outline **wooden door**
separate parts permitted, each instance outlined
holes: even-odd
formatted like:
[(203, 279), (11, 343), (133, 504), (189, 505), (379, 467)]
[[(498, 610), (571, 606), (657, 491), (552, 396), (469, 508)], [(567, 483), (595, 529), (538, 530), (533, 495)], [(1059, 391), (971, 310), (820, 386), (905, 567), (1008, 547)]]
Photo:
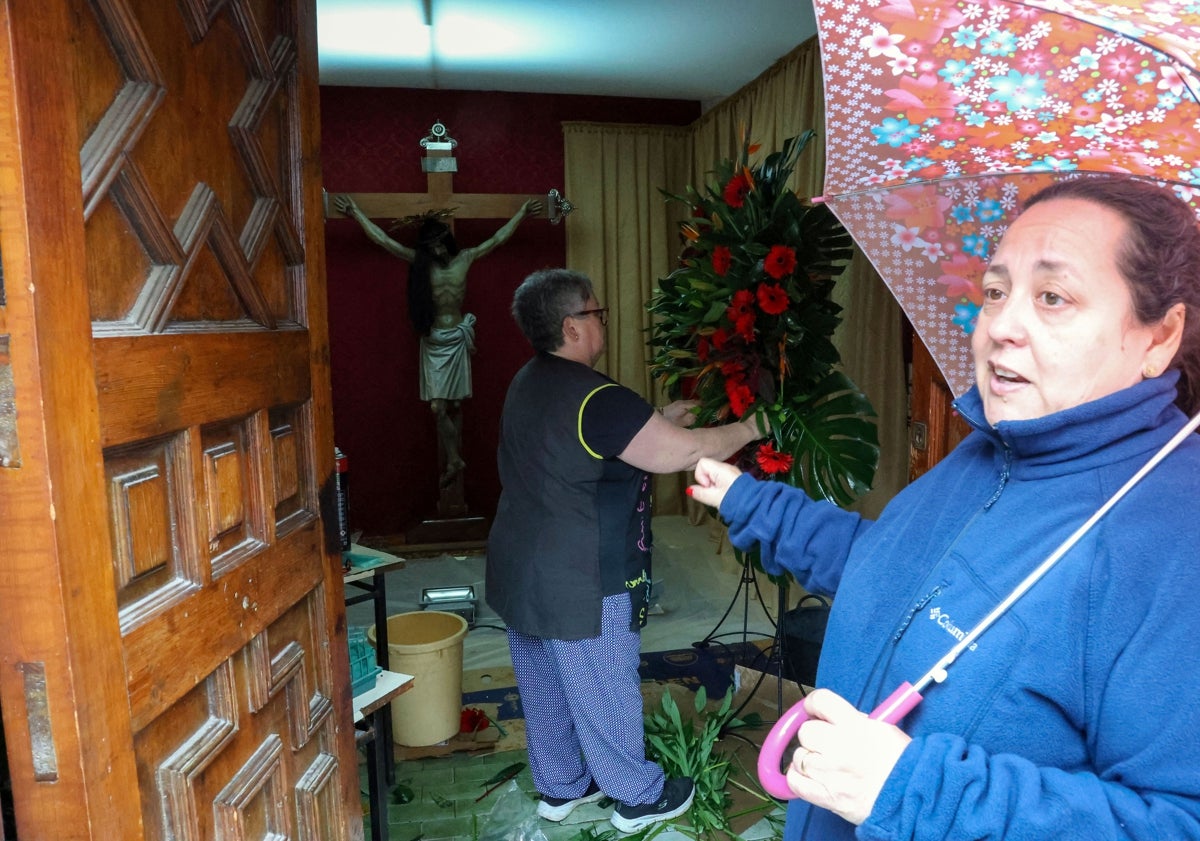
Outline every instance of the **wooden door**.
[(970, 432), (970, 428), (952, 408), (954, 396), (928, 350), (913, 330), (912, 337), (911, 399), (909, 481), (913, 481), (930, 469), (943, 458)]
[(0, 317), (0, 694), (20, 839), (170, 840), (362, 838), (338, 552), (321, 514), (331, 512), (332, 437), (320, 190), (315, 18), (312, 0), (12, 0), (1, 3), (0, 252), (4, 270)]

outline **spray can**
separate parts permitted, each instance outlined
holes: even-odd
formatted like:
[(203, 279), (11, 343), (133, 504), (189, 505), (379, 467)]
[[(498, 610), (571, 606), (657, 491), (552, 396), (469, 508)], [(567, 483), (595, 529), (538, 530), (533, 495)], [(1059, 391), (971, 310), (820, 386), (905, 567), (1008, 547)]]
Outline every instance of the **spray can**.
[(335, 447), (335, 471), (334, 475), (338, 525), (338, 530), (342, 552), (350, 551), (351, 546), (351, 539), (348, 515), (348, 459), (340, 448)]

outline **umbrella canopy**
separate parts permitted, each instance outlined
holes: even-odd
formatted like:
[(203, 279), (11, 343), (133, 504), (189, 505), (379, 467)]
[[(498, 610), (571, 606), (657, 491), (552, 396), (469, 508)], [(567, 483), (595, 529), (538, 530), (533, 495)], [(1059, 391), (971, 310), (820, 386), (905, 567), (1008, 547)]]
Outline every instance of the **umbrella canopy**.
[(1192, 0), (1091, 2), (1087, 0), (884, 0), (873, 4), (815, 0), (825, 85), (827, 148), (825, 200), (888, 284), (957, 396), (974, 383), (969, 339), (981, 301), (980, 280), (996, 244), (1025, 198), (1054, 180), (1096, 173), (1127, 173), (1170, 186), (1200, 214), (1200, 4)]

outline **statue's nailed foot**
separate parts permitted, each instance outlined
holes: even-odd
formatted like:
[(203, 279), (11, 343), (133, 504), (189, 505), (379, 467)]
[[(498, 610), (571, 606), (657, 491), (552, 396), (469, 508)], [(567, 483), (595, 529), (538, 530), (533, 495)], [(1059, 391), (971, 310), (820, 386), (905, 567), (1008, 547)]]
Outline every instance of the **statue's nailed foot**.
[(448, 461), (446, 466), (441, 476), (440, 483), (440, 488), (446, 488), (452, 485), (456, 479), (464, 470), (466, 466), (465, 462), (459, 457), (454, 457)]

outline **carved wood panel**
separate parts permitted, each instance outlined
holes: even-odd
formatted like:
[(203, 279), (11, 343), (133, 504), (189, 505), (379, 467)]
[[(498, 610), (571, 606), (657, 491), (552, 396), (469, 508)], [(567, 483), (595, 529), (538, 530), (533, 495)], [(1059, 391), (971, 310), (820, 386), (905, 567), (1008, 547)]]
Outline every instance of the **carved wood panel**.
[[(43, 335), (23, 327), (21, 349), (40, 350), (47, 396), (18, 406), (60, 424), (70, 448), (38, 455), (49, 476), (73, 458), (81, 475), (79, 499), (53, 499), (56, 538), (50, 545), (88, 546), (88, 555), (59, 557), (43, 582), (61, 602), (65, 628), (44, 629), (60, 648), (29, 664), (58, 733), (47, 732), (34, 775), (50, 773), (58, 788), (30, 788), (20, 760), (13, 767), (21, 802), (38, 804), (21, 818), (31, 837), (113, 837), (169, 841), (362, 838), (336, 535), (323, 528), (321, 510), (329, 505), (332, 450), (316, 145), (315, 17), (312, 0), (48, 0), (36, 10), (0, 11), (0, 23), (14, 28), (15, 65), (62, 66), (45, 100), (79, 166), (72, 201), (55, 208), (63, 224), (55, 244), (49, 225), (30, 232), (30, 251), (79, 254), (78, 271), (39, 277), (43, 298), (86, 306), (87, 334), (22, 300)], [(102, 817), (96, 811), (132, 792), (137, 808)], [(57, 412), (55, 401), (68, 391), (76, 397), (69, 412)], [(87, 683), (90, 667), (115, 679)], [(59, 366), (55, 354), (61, 346), (75, 367)], [(8, 392), (0, 376), (0, 422)], [(0, 423), (0, 450), (13, 450)], [(33, 630), (6, 624), (24, 641)], [(31, 126), (20, 142), (35, 145)]]
[[(302, 810), (310, 827), (337, 813), (337, 799), (298, 798), (296, 784), (306, 775), (325, 780), (337, 765), (329, 732), (333, 691), (320, 570), (322, 555), (310, 528), (319, 515), (305, 399), (308, 382), (267, 390), (230, 372), (252, 358), (268, 363), (252, 375), (278, 384), (272, 370), (282, 362), (302, 370), (305, 249), (296, 223), (295, 50), (286, 15), (274, 3), (137, 0), (93, 0), (94, 25), (84, 49), (106, 80), (80, 99), (81, 119), (93, 127), (80, 152), (89, 253), (105, 255), (88, 263), (96, 344), (120, 345), (121, 353), (100, 349), (101, 425), (112, 447), (106, 452), (116, 582), (122, 609), (134, 721), (154, 738), (139, 738), (139, 766), (158, 767), (159, 798), (145, 798), (148, 833), (164, 813), (163, 837), (237, 839), (290, 836)], [(156, 754), (179, 737), (173, 722), (176, 706), (203, 708), (205, 716), (161, 763)], [(195, 627), (204, 651), (175, 639)], [(184, 159), (181, 167), (160, 167), (164, 155)], [(202, 686), (204, 702), (187, 701)], [(109, 102), (97, 93), (109, 85)]]
[(198, 841), (214, 838), (246, 839), (297, 837), (298, 827), (305, 827), (309, 838), (336, 838), (334, 822), (345, 819), (337, 794), (337, 753), (331, 700), (316, 687), (323, 679), (311, 629), (320, 618), (320, 592), (315, 592), (215, 671), (139, 734), (136, 745), (147, 813), (143, 816), (147, 839)]

